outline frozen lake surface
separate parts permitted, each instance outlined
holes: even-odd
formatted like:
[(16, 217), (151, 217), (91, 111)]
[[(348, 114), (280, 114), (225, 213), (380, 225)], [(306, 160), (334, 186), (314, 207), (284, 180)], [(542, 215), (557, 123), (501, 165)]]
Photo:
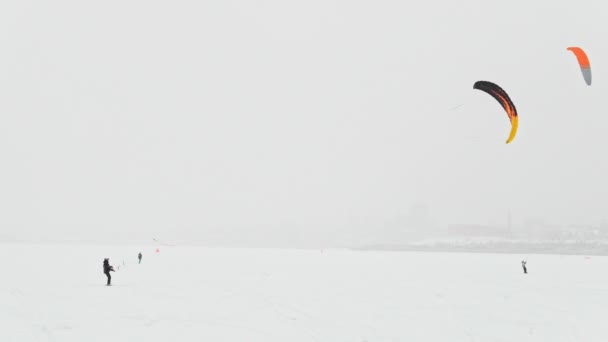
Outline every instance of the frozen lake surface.
[[(102, 341), (180, 341), (281, 341), (351, 342), (394, 341), (586, 341), (608, 341), (608, 257), (544, 255), (485, 254), (330, 250), (244, 249), (161, 246), (158, 254), (153, 246), (134, 246), (2, 244), (0, 250), (2, 261), (2, 281), (0, 285), (0, 341), (59, 341), (63, 342)], [(101, 263), (106, 256), (117, 269), (113, 274), (113, 286), (106, 287)], [(520, 261), (528, 260), (528, 274), (523, 274)], [(143, 262), (137, 265), (137, 254), (142, 251)]]

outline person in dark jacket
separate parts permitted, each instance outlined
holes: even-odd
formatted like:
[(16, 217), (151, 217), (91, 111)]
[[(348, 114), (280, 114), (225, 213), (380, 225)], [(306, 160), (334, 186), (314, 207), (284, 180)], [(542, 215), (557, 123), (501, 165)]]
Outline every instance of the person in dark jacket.
[(139, 263), (141, 263), (142, 257), (141, 251), (138, 255)]
[(114, 272), (115, 271), (113, 267), (109, 264), (109, 259), (107, 258), (105, 258), (103, 264), (103, 269), (104, 273), (107, 277), (107, 286), (110, 286), (111, 284), (111, 277), (110, 272)]
[(520, 262), (522, 263), (522, 267), (525, 275), (526, 273), (527, 275), (527, 268), (526, 266), (527, 262), (525, 261)]

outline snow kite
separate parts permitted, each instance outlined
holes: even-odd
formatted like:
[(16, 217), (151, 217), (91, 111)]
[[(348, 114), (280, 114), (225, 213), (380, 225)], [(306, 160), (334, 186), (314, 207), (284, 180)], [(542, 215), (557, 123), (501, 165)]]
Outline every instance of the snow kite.
[(495, 84), (491, 82), (487, 81), (478, 81), (474, 84), (473, 88), (486, 92), (499, 102), (506, 112), (508, 116), (511, 123), (511, 130), (508, 138), (505, 142), (508, 144), (514, 139), (518, 129), (518, 116), (517, 111), (513, 103), (508, 95), (502, 88)]
[(571, 51), (576, 57), (584, 79), (587, 85), (591, 85), (592, 78), (590, 64), (588, 57), (584, 50), (579, 47), (568, 47), (567, 50)]

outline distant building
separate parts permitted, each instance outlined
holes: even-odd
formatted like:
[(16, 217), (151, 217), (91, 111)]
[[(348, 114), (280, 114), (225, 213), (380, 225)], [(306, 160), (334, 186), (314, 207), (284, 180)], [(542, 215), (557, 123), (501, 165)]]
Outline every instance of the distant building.
[(477, 224), (452, 224), (447, 227), (448, 235), (455, 237), (508, 237), (510, 234), (509, 227), (502, 227), (492, 226)]

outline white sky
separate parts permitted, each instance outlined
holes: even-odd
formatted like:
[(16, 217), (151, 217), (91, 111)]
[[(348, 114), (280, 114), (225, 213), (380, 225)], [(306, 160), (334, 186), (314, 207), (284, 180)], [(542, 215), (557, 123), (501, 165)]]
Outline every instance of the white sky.
[[(606, 154), (608, 122), (603, 101), (608, 79), (605, 7), (601, 1), (352, 1), (319, 0), (297, 1), (16, 1), (0, 2), (0, 187), (0, 228), (4, 235), (132, 234), (136, 235), (225, 234), (263, 234), (270, 228), (313, 238), (346, 237), (353, 228), (369, 230), (400, 220), (415, 203), (425, 203), (436, 223), (504, 223), (508, 209), (518, 221), (530, 216), (554, 222), (598, 222), (606, 217), (608, 187)], [(511, 95), (520, 115), (520, 130), (513, 144), (505, 145), (510, 126), (502, 108), (492, 97), (472, 88), (475, 80), (495, 81)], [(574, 57), (566, 48), (575, 44), (587, 50), (592, 65), (593, 85), (586, 86)]]

